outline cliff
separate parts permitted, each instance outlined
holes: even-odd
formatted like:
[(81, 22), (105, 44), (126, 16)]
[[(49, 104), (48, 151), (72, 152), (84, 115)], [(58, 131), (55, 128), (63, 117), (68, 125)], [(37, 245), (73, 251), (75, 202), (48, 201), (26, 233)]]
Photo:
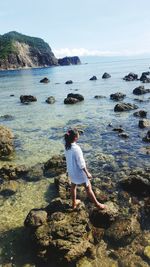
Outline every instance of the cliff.
[(40, 38), (37, 38), (24, 35), (13, 31), (3, 35), (0, 35), (0, 69), (15, 69), (19, 68), (38, 67), (45, 67), (58, 65), (58, 60), (54, 55), (49, 45)]

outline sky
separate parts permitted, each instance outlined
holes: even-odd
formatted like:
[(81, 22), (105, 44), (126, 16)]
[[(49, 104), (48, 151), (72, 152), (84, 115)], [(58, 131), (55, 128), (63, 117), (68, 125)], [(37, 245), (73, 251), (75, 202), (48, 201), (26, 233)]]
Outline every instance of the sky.
[(44, 39), (50, 46), (57, 57), (69, 56), (76, 55), (80, 56), (93, 55), (105, 56), (122, 55), (126, 56), (131, 55), (137, 55), (150, 54), (150, 0), (41, 0), (0, 0), (0, 35), (10, 31), (17, 31), (24, 34)]

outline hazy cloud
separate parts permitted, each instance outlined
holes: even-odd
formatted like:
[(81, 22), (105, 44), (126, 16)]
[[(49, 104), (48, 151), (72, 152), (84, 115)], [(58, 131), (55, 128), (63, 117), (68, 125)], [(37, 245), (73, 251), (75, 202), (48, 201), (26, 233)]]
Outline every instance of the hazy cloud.
[(57, 58), (61, 58), (67, 56), (130, 56), (146, 54), (150, 54), (150, 50), (136, 50), (132, 51), (128, 50), (118, 51), (107, 51), (95, 50), (91, 50), (83, 48), (75, 48), (71, 49), (67, 48), (62, 48), (58, 49), (53, 49), (53, 51), (55, 55)]

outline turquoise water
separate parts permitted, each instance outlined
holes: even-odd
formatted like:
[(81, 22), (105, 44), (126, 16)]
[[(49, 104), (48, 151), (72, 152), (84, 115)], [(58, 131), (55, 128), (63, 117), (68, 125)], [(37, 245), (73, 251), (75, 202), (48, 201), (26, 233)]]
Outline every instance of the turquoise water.
[[(15, 135), (15, 140), (16, 152), (12, 159), (12, 163), (21, 164), (23, 163), (29, 166), (45, 161), (53, 155), (63, 151), (63, 144), (62, 137), (64, 132), (69, 126), (84, 125), (85, 129), (84, 136), (80, 139), (81, 143), (89, 145), (89, 153), (93, 153), (97, 150), (106, 153), (115, 155), (120, 150), (129, 156), (131, 165), (136, 165), (138, 160), (140, 165), (147, 165), (149, 157), (145, 152), (147, 149), (147, 145), (141, 141), (147, 130), (140, 130), (138, 127), (138, 119), (133, 116), (133, 112), (117, 113), (113, 111), (116, 102), (112, 101), (109, 97), (111, 93), (120, 92), (125, 93), (127, 96), (124, 101), (137, 104), (140, 109), (150, 110), (150, 102), (137, 103), (133, 98), (137, 98), (145, 100), (149, 98), (150, 94), (138, 97), (132, 94), (133, 89), (141, 84), (141, 81), (125, 82), (122, 78), (130, 72), (135, 72), (140, 76), (141, 72), (149, 70), (149, 58), (138, 59), (136, 58), (112, 58), (89, 57), (85, 58), (81, 58), (83, 64), (75, 66), (53, 67), (52, 68), (5, 71), (0, 71), (0, 116), (8, 114), (13, 116), (14, 120), (6, 120), (0, 119), (0, 124), (5, 125), (12, 129)], [(82, 94), (85, 98), (84, 102), (73, 105), (64, 105), (63, 101), (67, 94), (72, 92)], [(122, 125), (125, 130), (131, 137), (127, 140), (123, 140), (107, 126), (110, 122), (115, 127)], [(37, 101), (29, 105), (25, 105), (21, 104), (19, 99), (21, 94), (30, 94), (37, 97)], [(45, 103), (46, 97), (53, 95), (56, 99), (55, 104), (49, 105)], [(112, 78), (105, 80), (100, 78), (105, 71), (111, 74)], [(39, 81), (44, 77), (50, 78), (50, 83), (42, 85)], [(89, 81), (89, 78), (94, 75), (97, 75), (98, 81)], [(102, 95), (106, 97), (102, 99), (94, 99), (94, 95)], [(65, 82), (71, 79), (74, 83), (66, 86)], [(150, 84), (145, 84), (145, 88), (149, 88)], [(14, 97), (9, 96), (14, 93)], [(150, 118), (150, 112), (147, 117)], [(135, 156), (137, 160), (134, 162)]]

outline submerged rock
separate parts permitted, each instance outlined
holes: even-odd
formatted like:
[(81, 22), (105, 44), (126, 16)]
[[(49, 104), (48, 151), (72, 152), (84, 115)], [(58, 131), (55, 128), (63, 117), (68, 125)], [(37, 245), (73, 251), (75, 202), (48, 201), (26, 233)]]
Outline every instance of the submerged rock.
[(13, 142), (14, 136), (11, 130), (5, 126), (0, 125), (0, 158), (8, 156), (14, 151), (14, 146)]
[(137, 170), (134, 170), (129, 173), (128, 176), (120, 180), (120, 185), (122, 186), (124, 190), (128, 191), (140, 196), (142, 195), (146, 196), (146, 195), (150, 194), (150, 170), (148, 169), (141, 169)]
[(46, 101), (48, 104), (54, 104), (56, 101), (54, 97), (52, 96), (51, 96), (47, 98)]
[(120, 112), (127, 111), (131, 110), (138, 109), (138, 106), (134, 104), (126, 103), (121, 103), (117, 104), (114, 108), (114, 111), (117, 112), (117, 111)]
[(94, 98), (98, 99), (102, 99), (107, 97), (106, 96), (100, 95), (95, 95)]
[(140, 233), (140, 225), (137, 220), (137, 219), (133, 217), (129, 218), (123, 217), (122, 218), (118, 218), (110, 227), (110, 228), (105, 231), (105, 236), (108, 241), (114, 246), (118, 247), (120, 246), (124, 246), (130, 244), (136, 236), (136, 235)]
[(20, 166), (15, 166), (11, 165), (7, 164), (9, 165), (5, 165), (1, 168), (0, 169), (0, 177), (6, 180), (16, 180), (22, 178), (22, 179), (27, 175), (28, 171), (26, 167), (22, 165)]
[(7, 114), (6, 115), (0, 116), (0, 120), (10, 121), (14, 119), (14, 116)]
[(12, 195), (15, 194), (18, 188), (18, 182), (14, 181), (10, 180), (12, 181), (5, 181), (1, 184), (0, 185), (0, 195), (7, 197)]

